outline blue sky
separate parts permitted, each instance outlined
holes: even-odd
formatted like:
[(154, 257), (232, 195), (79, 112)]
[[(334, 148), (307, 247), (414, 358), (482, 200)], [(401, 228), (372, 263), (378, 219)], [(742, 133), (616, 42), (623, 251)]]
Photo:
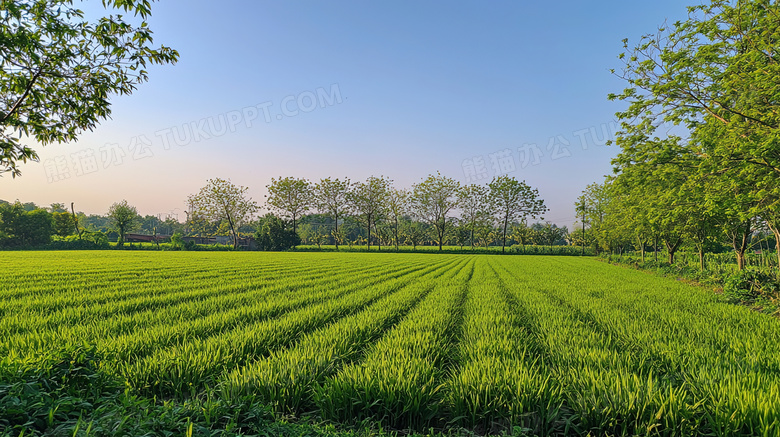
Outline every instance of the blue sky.
[[(486, 183), (494, 174), (507, 173), (537, 188), (551, 210), (544, 218), (570, 227), (574, 220), (573, 202), (585, 186), (611, 171), (610, 161), (617, 149), (601, 145), (605, 136), (614, 130), (614, 115), (622, 106), (605, 98), (608, 93), (620, 91), (625, 85), (608, 71), (618, 67), (623, 37), (635, 41), (664, 22), (685, 18), (685, 5), (674, 1), (442, 2), (313, 2), (163, 0), (154, 4), (150, 23), (156, 42), (176, 48), (182, 56), (178, 65), (150, 68), (150, 79), (132, 95), (114, 98), (112, 117), (74, 143), (38, 148), (42, 162), (24, 165), (22, 178), (0, 178), (0, 199), (74, 204), (87, 213), (105, 213), (112, 202), (126, 199), (144, 214), (182, 213), (187, 195), (197, 192), (208, 178), (221, 177), (249, 187), (252, 197), (261, 203), (271, 177), (294, 176), (316, 180), (327, 176), (363, 179), (371, 175), (387, 175), (400, 187), (407, 187), (436, 171), (464, 182)], [(90, 0), (80, 6), (93, 12), (100, 2)]]

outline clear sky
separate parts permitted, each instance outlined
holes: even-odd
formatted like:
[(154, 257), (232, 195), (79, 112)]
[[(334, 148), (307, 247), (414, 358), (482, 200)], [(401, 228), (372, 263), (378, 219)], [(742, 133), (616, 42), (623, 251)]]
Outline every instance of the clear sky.
[[(625, 85), (608, 71), (618, 67), (623, 37), (633, 42), (665, 22), (685, 18), (685, 5), (676, 1), (495, 1), (291, 2), (247, 1), (163, 0), (154, 4), (150, 22), (156, 41), (179, 50), (181, 58), (177, 65), (150, 68), (150, 78), (133, 95), (113, 98), (113, 116), (75, 143), (37, 148), (42, 162), (22, 165), (22, 178), (0, 177), (0, 199), (47, 204), (75, 202), (77, 211), (105, 214), (111, 203), (125, 199), (143, 214), (183, 214), (187, 195), (197, 192), (208, 178), (220, 177), (250, 187), (250, 194), (261, 203), (271, 177), (294, 176), (316, 180), (327, 176), (363, 179), (371, 175), (386, 175), (405, 188), (436, 171), (464, 182), (487, 183), (495, 174), (509, 174), (537, 188), (551, 210), (544, 218), (569, 227), (575, 221), (573, 202), (585, 186), (611, 172), (610, 161), (617, 149), (602, 144), (615, 129), (614, 115), (622, 106), (605, 98), (609, 92), (619, 92)], [(91, 9), (100, 2), (91, 0), (79, 6)]]

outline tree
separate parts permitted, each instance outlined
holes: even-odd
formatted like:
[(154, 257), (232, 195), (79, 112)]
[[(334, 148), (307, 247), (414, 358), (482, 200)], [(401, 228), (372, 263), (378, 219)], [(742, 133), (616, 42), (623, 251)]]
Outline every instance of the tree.
[(124, 242), (126, 233), (134, 229), (138, 224), (138, 214), (136, 208), (132, 206), (130, 206), (126, 200), (121, 200), (123, 201), (111, 205), (107, 215), (116, 231), (118, 232), (119, 236), (117, 244), (117, 247), (122, 247)]
[(460, 185), (456, 180), (438, 174), (430, 175), (423, 181), (413, 186), (410, 203), (413, 213), (419, 218), (433, 227), (440, 252), (441, 251), (448, 227), (449, 213), (458, 206), (458, 194), (460, 190)]
[(347, 197), (358, 219), (365, 225), (368, 232), (367, 242), (367, 246), (370, 250), (371, 244), (371, 230), (372, 226), (376, 227), (376, 223), (384, 211), (388, 196), (388, 191), (392, 181), (384, 176), (377, 177), (371, 176), (364, 182), (358, 182), (354, 183)]
[(304, 223), (299, 225), (298, 230), (298, 234), (302, 242), (309, 244), (316, 244), (320, 249), (322, 244), (327, 241), (327, 234), (324, 230), (324, 226), (310, 223)]
[(314, 201), (311, 183), (305, 179), (298, 179), (290, 177), (282, 178), (277, 179), (272, 179), (271, 185), (267, 185), (268, 193), (266, 202), (269, 207), (292, 221), (293, 228), (293, 232), (297, 232), (297, 220), (306, 212), (311, 208)]
[(385, 209), (388, 217), (392, 222), (392, 240), (396, 248), (397, 252), (399, 248), (399, 221), (407, 211), (409, 199), (409, 192), (403, 189), (396, 189), (392, 187), (388, 189), (386, 205)]
[[(89, 23), (81, 11), (72, 6), (72, 0), (3, 0), (0, 18), (0, 56), (3, 60), (3, 67), (0, 71), (0, 173), (9, 172), (15, 177), (21, 174), (17, 163), (38, 159), (38, 154), (20, 139), (33, 139), (44, 145), (54, 142), (75, 141), (83, 130), (92, 130), (111, 114), (110, 97), (115, 94), (130, 95), (137, 85), (147, 80), (147, 64), (176, 63), (179, 53), (167, 47), (151, 48), (152, 32), (143, 20), (138, 27), (132, 26), (119, 15), (111, 15)], [(145, 20), (151, 13), (149, 0), (104, 0), (103, 5), (131, 12)]]
[[(162, 222), (157, 216), (147, 215), (139, 218), (139, 232), (149, 235), (154, 233), (155, 230), (162, 233)], [(173, 233), (167, 234), (172, 235)]]
[(555, 224), (549, 222), (545, 222), (544, 226), (541, 232), (541, 237), (545, 244), (549, 246), (551, 250), (553, 245), (560, 240), (564, 238), (568, 235), (568, 229), (565, 227), (559, 227)]
[(710, 130), (709, 136), (718, 140), (712, 142), (708, 154), (717, 158), (725, 166), (753, 165), (780, 174), (780, 155), (775, 148), (767, 149), (766, 140), (777, 137), (780, 127), (780, 102), (777, 98), (777, 78), (780, 74), (780, 60), (777, 56), (778, 27), (777, 18), (780, 13), (780, 4), (766, 0), (740, 1), (714, 0), (707, 4), (690, 7), (688, 19), (660, 28), (657, 33), (644, 36), (635, 47), (629, 49), (628, 42), (624, 39), (625, 52), (620, 55), (624, 62), (623, 71), (617, 74), (629, 84), (621, 94), (610, 94), (609, 98), (627, 101), (630, 107), (617, 115), (624, 121), (624, 135), (634, 134), (639, 127), (641, 132), (658, 121), (680, 123), (692, 130)]
[(210, 222), (216, 222), (227, 221), (233, 240), (233, 247), (238, 248), (238, 235), (237, 230), (243, 223), (248, 221), (258, 209), (257, 203), (247, 196), (248, 187), (234, 185), (228, 180), (217, 178), (207, 180), (207, 185), (200, 190), (198, 194), (189, 196), (188, 201), (192, 210), (191, 214), (197, 217), (201, 217)]
[(477, 225), (487, 217), (492, 216), (491, 205), (488, 198), (488, 189), (484, 186), (473, 184), (462, 186), (458, 194), (458, 202), (461, 213), (463, 224), (469, 231), (472, 250), (474, 247), (474, 236)]
[(259, 250), (268, 251), (279, 251), (288, 250), (300, 244), (301, 240), (297, 233), (292, 230), (286, 228), (284, 221), (270, 213), (265, 215), (262, 220), (263, 224), (256, 234), (255, 237)]
[[(578, 217), (581, 221), (582, 229), (581, 227), (582, 237), (578, 237), (578, 241), (588, 241), (593, 244), (596, 254), (598, 254), (602, 246), (606, 245), (606, 237), (604, 224), (610, 204), (612, 200), (612, 194), (610, 190), (611, 179), (608, 177), (604, 183), (592, 183), (587, 186), (575, 203), (575, 209)], [(635, 218), (636, 214), (631, 216)], [(584, 254), (584, 245), (582, 248)]]
[(533, 189), (524, 182), (517, 181), (514, 177), (503, 176), (496, 177), (488, 184), (490, 201), (496, 210), (502, 230), (502, 252), (505, 251), (506, 241), (508, 226), (515, 221), (529, 217), (535, 218), (547, 211), (544, 201), (538, 196), (538, 190)]
[[(780, 73), (780, 59), (777, 55), (779, 3), (764, 0), (736, 1), (714, 0), (706, 4), (689, 8), (688, 19), (660, 29), (657, 33), (643, 37), (631, 50), (624, 41), (626, 52), (620, 55), (625, 64), (619, 76), (629, 84), (622, 92), (608, 97), (629, 102), (628, 108), (617, 115), (622, 122), (616, 140), (631, 159), (644, 160), (643, 156), (659, 146), (657, 131), (661, 121), (681, 125), (688, 130), (689, 138), (675, 150), (664, 150), (664, 163), (684, 164), (693, 154), (698, 158), (696, 167), (684, 169), (689, 174), (696, 173), (709, 189), (703, 201), (709, 216), (722, 221), (721, 228), (734, 248), (739, 268), (743, 268), (755, 217), (772, 216), (774, 199), (780, 198), (780, 151), (777, 140), (780, 136), (780, 106), (777, 77)], [(691, 231), (688, 223), (686, 235), (697, 239), (701, 243), (705, 241), (704, 229)], [(700, 262), (703, 266), (703, 255), (700, 249)], [(780, 245), (777, 259), (780, 266)]]
[(495, 242), (497, 235), (492, 218), (477, 222), (475, 230), (475, 238), (481, 243), (483, 247), (487, 249), (487, 247)]
[(339, 218), (348, 213), (350, 205), (348, 198), (351, 183), (347, 177), (343, 180), (337, 179), (326, 178), (321, 180), (314, 187), (314, 196), (318, 209), (323, 213), (331, 217), (334, 222), (334, 227), (333, 236), (337, 251), (342, 238), (339, 229)]
[(58, 212), (67, 212), (67, 209), (66, 209), (64, 204), (60, 203), (52, 203), (49, 208), (49, 211), (53, 213)]
[(515, 241), (520, 244), (522, 249), (523, 253), (525, 252), (525, 246), (531, 243), (533, 237), (533, 233), (532, 229), (528, 226), (526, 221), (524, 220), (512, 226), (511, 231), (511, 238)]
[(0, 243), (11, 246), (26, 247), (30, 247), (47, 244), (51, 241), (51, 237), (54, 232), (53, 220), (50, 213), (46, 210), (37, 208), (29, 211), (26, 210), (24, 205), (19, 202), (12, 204), (6, 204), (0, 205)]
[(462, 220), (457, 220), (454, 230), (454, 238), (455, 242), (459, 245), (461, 250), (467, 243), (471, 242), (472, 249), (474, 248), (473, 241), (473, 227), (469, 226), (468, 222)]
[(74, 228), (74, 218), (72, 214), (63, 210), (62, 212), (55, 212), (51, 213), (53, 221), (54, 229), (54, 234), (55, 234), (61, 237), (65, 237), (73, 234)]
[(424, 224), (413, 220), (405, 219), (399, 222), (400, 228), (400, 234), (405, 238), (405, 243), (413, 246), (413, 250), (426, 239), (428, 232)]

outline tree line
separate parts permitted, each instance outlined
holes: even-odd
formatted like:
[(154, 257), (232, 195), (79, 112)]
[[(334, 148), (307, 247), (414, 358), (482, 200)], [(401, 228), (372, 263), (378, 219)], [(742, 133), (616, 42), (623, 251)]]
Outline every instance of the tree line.
[(669, 263), (674, 263), (676, 253), (686, 244), (698, 252), (701, 270), (705, 269), (705, 254), (726, 245), (734, 252), (738, 269), (745, 269), (746, 253), (759, 241), (767, 241), (756, 236), (770, 234), (780, 267), (780, 79), (780, 4), (769, 1), (712, 1), (708, 4), (690, 7), (688, 19), (660, 28), (631, 47), (624, 41), (626, 51), (619, 56), (624, 62), (622, 70), (614, 73), (629, 84), (621, 93), (611, 94), (609, 98), (627, 103), (626, 109), (617, 114), (622, 126), (614, 142), (622, 150), (613, 162), (614, 172), (604, 182), (587, 187), (575, 205), (585, 227), (582, 238), (591, 238), (597, 247), (615, 251), (629, 246), (644, 254), (647, 247), (666, 249)]
[[(391, 178), (372, 176), (361, 182), (328, 177), (315, 182), (303, 178), (283, 177), (272, 179), (262, 206), (270, 212), (258, 217), (261, 206), (247, 195), (248, 188), (223, 179), (211, 179), (196, 193), (187, 198), (189, 209), (184, 223), (169, 217), (140, 216), (136, 208), (124, 200), (113, 204), (105, 215), (87, 215), (67, 210), (64, 204), (54, 204), (47, 208), (39, 208), (33, 204), (3, 202), (0, 206), (0, 245), (21, 247), (45, 244), (52, 240), (94, 238), (98, 235), (117, 240), (117, 246), (123, 246), (127, 233), (136, 232), (147, 235), (187, 237), (230, 236), (234, 247), (238, 247), (243, 237), (252, 236), (260, 249), (283, 250), (300, 244), (350, 246), (360, 245), (397, 248), (401, 246), (436, 245), (440, 250), (446, 245), (475, 248), (500, 245), (504, 251), (508, 244), (553, 246), (568, 243), (568, 230), (551, 223), (528, 223), (529, 219), (539, 219), (547, 209), (537, 190), (522, 181), (506, 176), (498, 176), (486, 185), (464, 184), (436, 173), (407, 189), (394, 187)], [(38, 230), (35, 238), (28, 237), (24, 230), (33, 227)]]
[[(299, 235), (299, 226), (304, 218), (315, 214), (325, 221), (315, 226), (309, 221), (304, 229), (306, 235), (320, 244), (327, 241), (338, 247), (350, 242), (345, 226), (357, 227), (365, 233), (363, 240), (368, 248), (384, 244), (396, 247), (406, 243), (416, 246), (428, 237), (441, 249), (449, 241), (454, 240), (460, 244), (473, 247), (479, 243), (480, 233), (496, 231), (503, 250), (511, 239), (512, 228), (529, 219), (540, 217), (547, 209), (537, 190), (522, 181), (506, 176), (498, 176), (486, 185), (461, 185), (458, 181), (437, 173), (426, 178), (408, 189), (395, 188), (391, 179), (383, 176), (372, 176), (363, 181), (352, 181), (348, 178), (324, 178), (314, 183), (305, 178), (285, 177), (273, 178), (267, 188), (265, 206), (274, 214), (290, 225), (293, 234)], [(211, 179), (198, 193), (189, 197), (190, 220), (208, 223), (226, 223), (236, 246), (238, 245), (238, 227), (250, 220), (259, 209), (259, 204), (246, 196), (247, 187), (237, 186), (224, 179)], [(330, 227), (330, 231), (322, 232), (322, 224)]]

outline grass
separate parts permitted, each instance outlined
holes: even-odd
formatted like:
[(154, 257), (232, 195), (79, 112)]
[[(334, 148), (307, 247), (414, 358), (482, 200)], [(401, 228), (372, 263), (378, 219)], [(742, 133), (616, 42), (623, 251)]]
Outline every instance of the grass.
[(578, 257), (500, 257), (468, 254), (314, 253), (91, 251), (35, 252), (8, 252), (0, 261), (5, 280), (0, 285), (0, 435), (385, 435), (397, 433), (556, 435), (745, 435), (780, 435), (780, 322), (683, 283)]

